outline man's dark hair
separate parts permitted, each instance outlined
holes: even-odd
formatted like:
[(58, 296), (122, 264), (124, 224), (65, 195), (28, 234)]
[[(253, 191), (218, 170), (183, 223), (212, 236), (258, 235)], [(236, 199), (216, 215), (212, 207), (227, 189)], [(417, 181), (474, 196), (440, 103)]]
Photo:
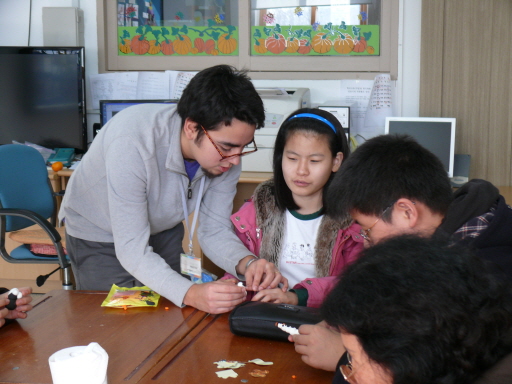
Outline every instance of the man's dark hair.
[[(354, 210), (366, 215), (381, 216), (384, 210), (401, 198), (406, 198), (423, 203), (434, 213), (445, 214), (452, 200), (452, 190), (448, 176), (441, 162), (435, 155), (415, 141), (412, 137), (405, 135), (381, 135), (368, 140), (355, 150), (348, 161), (344, 162), (332, 181), (327, 192), (327, 214), (337, 218), (343, 218), (347, 212)], [(389, 223), (391, 215), (381, 218)]]
[(345, 332), (356, 336), (369, 358), (388, 370), (392, 374), (394, 384), (471, 383), (500, 359), (512, 351), (510, 332), (512, 325), (512, 303), (508, 289), (487, 272), (483, 261), (472, 254), (468, 248), (447, 247), (428, 239), (409, 236), (400, 236), (382, 242), (365, 250), (359, 259), (349, 266), (323, 303), (322, 312), (327, 322)]
[[(333, 157), (339, 152), (343, 152), (343, 162), (349, 157), (350, 151), (346, 136), (344, 132), (343, 128), (337, 118), (329, 112), (321, 109), (302, 108), (295, 111), (287, 117), (281, 126), (277, 134), (274, 146), (273, 159), (274, 183), (276, 203), (280, 210), (284, 211), (285, 209), (294, 210), (300, 209), (294, 201), (292, 194), (285, 181), (282, 169), (282, 163), (284, 148), (288, 139), (293, 133), (302, 132), (317, 135), (321, 135), (326, 137)], [(314, 118), (306, 117), (300, 117), (289, 119), (293, 116), (306, 113), (316, 115), (327, 120), (335, 127), (336, 132), (325, 123)], [(332, 175), (325, 187), (326, 188), (332, 178)], [(324, 205), (325, 207), (325, 194), (323, 194)]]
[[(265, 116), (263, 103), (253, 84), (247, 75), (247, 71), (238, 71), (234, 67), (226, 65), (217, 65), (203, 70), (196, 74), (191, 80), (185, 89), (178, 103), (177, 110), (182, 120), (182, 125), (187, 117), (201, 125), (207, 130), (214, 130), (218, 128), (220, 123), (230, 126), (233, 118), (260, 128), (264, 125)], [(198, 125), (198, 138), (204, 134)]]

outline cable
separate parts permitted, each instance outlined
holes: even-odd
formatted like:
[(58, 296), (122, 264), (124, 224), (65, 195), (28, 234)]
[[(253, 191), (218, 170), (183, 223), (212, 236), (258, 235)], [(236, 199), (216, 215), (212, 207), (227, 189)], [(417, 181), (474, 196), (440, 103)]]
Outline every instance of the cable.
[(32, 0), (30, 0), (29, 3), (29, 20), (28, 33), (28, 37), (27, 46), (30, 46), (31, 27), (32, 5)]

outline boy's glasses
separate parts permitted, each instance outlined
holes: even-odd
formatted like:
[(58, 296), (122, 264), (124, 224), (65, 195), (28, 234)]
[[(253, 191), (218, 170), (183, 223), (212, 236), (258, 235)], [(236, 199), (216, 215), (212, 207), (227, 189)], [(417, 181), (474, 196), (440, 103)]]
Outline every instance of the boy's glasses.
[(345, 380), (349, 383), (353, 384), (357, 384), (357, 383), (352, 377), (355, 371), (353, 369), (350, 354), (346, 352), (348, 363), (344, 365), (340, 365), (340, 370)]
[(360, 234), (362, 238), (368, 242), (371, 242), (371, 240), (369, 236), (372, 229), (380, 220), (381, 219), (380, 217), (368, 228), (363, 230), (363, 229), (360, 230)]
[(224, 155), (218, 147), (205, 129), (202, 125), (200, 125), (203, 131), (207, 137), (213, 145), (221, 157), (221, 160), (224, 160), (237, 157), (240, 156), (240, 157), (257, 151), (258, 150), (255, 142), (253, 138), (252, 143), (254, 147), (254, 149), (231, 155), (228, 156)]
[(372, 229), (381, 219), (384, 214), (397, 202), (395, 201), (383, 210), (380, 217), (368, 228), (363, 230), (362, 228), (360, 231), (360, 233), (361, 237), (369, 243), (371, 243), (371, 239), (369, 236)]

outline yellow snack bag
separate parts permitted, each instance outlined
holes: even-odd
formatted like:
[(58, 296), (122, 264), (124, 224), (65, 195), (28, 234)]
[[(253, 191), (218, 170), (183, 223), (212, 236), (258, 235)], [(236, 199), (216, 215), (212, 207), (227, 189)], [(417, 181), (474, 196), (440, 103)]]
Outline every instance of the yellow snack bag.
[(130, 307), (157, 307), (160, 295), (153, 291), (148, 286), (127, 288), (125, 287), (118, 287), (117, 285), (113, 284), (109, 294), (100, 306), (125, 308)]

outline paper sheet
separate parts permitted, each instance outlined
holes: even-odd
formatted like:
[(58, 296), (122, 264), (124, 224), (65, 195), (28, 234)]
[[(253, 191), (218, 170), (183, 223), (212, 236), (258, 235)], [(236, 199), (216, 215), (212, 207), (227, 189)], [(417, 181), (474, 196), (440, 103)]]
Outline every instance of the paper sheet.
[(169, 74), (170, 78), (171, 87), (170, 96), (171, 99), (178, 99), (182, 96), (183, 91), (190, 81), (195, 75), (198, 72), (193, 72), (171, 71), (165, 71)]
[(137, 92), (138, 72), (123, 72), (119, 73), (98, 74), (89, 76), (92, 99), (92, 109), (99, 109), (99, 100), (118, 100), (135, 99), (137, 96)]
[(351, 135), (357, 138), (363, 134), (365, 125), (365, 117), (374, 81), (372, 80), (341, 80), (341, 98), (347, 105), (351, 105), (350, 113), (351, 117)]
[(227, 369), (229, 370), (220, 371), (216, 372), (217, 376), (220, 378), (226, 379), (229, 378), (234, 378), (238, 377), (238, 374), (234, 371), (231, 369)]
[(228, 368), (231, 369), (236, 369), (245, 366), (245, 364), (237, 361), (231, 361), (221, 360), (223, 361), (214, 362), (214, 364), (216, 364), (218, 369), (224, 369)]
[(258, 358), (247, 361), (250, 363), (253, 363), (259, 365), (273, 365), (273, 362), (268, 362), (261, 360), (263, 359)]
[(385, 118), (392, 116), (392, 104), (391, 83), (390, 74), (380, 74), (375, 77), (365, 119), (365, 128), (371, 127), (374, 128), (374, 134), (384, 134)]
[(179, 99), (187, 85), (197, 72), (191, 72), (173, 71), (169, 70), (164, 72), (141, 72), (131, 71), (92, 75), (89, 76), (89, 82), (92, 98), (92, 109), (99, 109), (99, 100), (106, 100), (160, 99)]
[(392, 115), (392, 101), (391, 82), (389, 74), (380, 74), (375, 77), (375, 80), (341, 80), (341, 95), (343, 100), (348, 104), (355, 103), (351, 108), (351, 133), (359, 143), (361, 143), (377, 135), (384, 134), (385, 122), (385, 118)]
[(169, 72), (139, 72), (137, 83), (137, 99), (168, 99), (170, 92)]

